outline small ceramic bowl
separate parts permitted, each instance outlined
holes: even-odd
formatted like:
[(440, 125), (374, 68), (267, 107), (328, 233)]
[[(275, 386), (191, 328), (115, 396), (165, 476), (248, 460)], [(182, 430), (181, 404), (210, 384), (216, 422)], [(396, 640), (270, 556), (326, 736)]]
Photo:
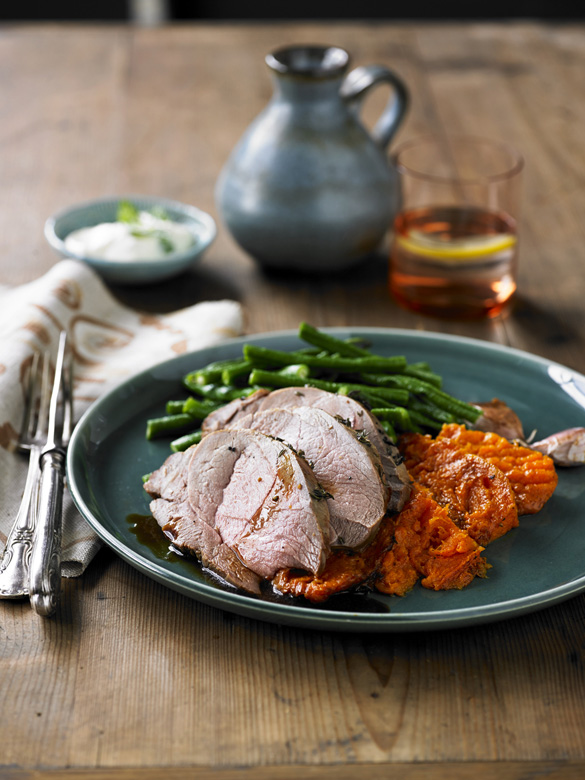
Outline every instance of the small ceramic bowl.
[[(89, 265), (107, 281), (116, 284), (148, 284), (172, 277), (186, 271), (198, 260), (213, 242), (217, 233), (216, 223), (210, 215), (193, 206), (162, 198), (134, 195), (119, 196), (94, 200), (68, 208), (47, 219), (44, 230), (45, 237), (50, 245), (61, 257), (82, 260)], [(184, 224), (193, 232), (194, 243), (187, 251), (174, 253), (157, 260), (131, 260), (117, 261), (76, 255), (66, 248), (64, 240), (74, 230), (116, 220), (117, 209), (121, 200), (128, 200), (139, 210), (149, 210), (156, 207), (164, 209), (171, 220)]]

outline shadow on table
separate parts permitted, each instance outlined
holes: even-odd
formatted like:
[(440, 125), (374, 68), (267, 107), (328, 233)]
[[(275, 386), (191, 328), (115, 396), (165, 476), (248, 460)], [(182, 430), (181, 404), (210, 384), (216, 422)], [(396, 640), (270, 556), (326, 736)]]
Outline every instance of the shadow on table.
[(261, 273), (266, 282), (278, 286), (292, 289), (317, 288), (330, 289), (334, 287), (348, 290), (382, 284), (386, 286), (388, 269), (388, 261), (386, 256), (376, 252), (347, 269), (337, 271), (315, 272), (303, 272), (295, 270), (260, 269)]
[(571, 324), (581, 323), (583, 315), (582, 311), (575, 311), (563, 310), (562, 317), (553, 311), (542, 307), (519, 294), (516, 298), (509, 320), (510, 326), (520, 330), (522, 335), (527, 341), (549, 346), (553, 348), (563, 347), (573, 344), (577, 345), (581, 343), (581, 337), (577, 328)]
[(211, 267), (202, 266), (176, 277), (149, 285), (109, 285), (109, 290), (119, 302), (134, 309), (155, 313), (169, 313), (204, 301), (230, 299), (241, 300), (241, 289), (236, 280), (231, 280)]
[(344, 271), (321, 273), (302, 273), (298, 271), (281, 271), (265, 269), (253, 261), (235, 266), (217, 261), (211, 265), (201, 264), (189, 272), (168, 280), (149, 285), (132, 286), (110, 285), (109, 289), (117, 300), (130, 307), (144, 311), (165, 313), (189, 306), (201, 301), (226, 299), (242, 300), (254, 285), (264, 294), (270, 294), (270, 290), (298, 293), (303, 291), (324, 294), (334, 289), (345, 291), (386, 288), (387, 278), (387, 257), (382, 254), (375, 254)]

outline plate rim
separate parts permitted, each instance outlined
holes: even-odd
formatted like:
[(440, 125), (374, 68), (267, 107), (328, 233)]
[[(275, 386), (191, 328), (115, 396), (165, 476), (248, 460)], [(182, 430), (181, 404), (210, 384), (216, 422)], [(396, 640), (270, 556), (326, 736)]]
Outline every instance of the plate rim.
[[(545, 590), (504, 601), (440, 611), (420, 611), (412, 613), (332, 611), (262, 601), (234, 591), (219, 589), (205, 583), (198, 582), (179, 572), (173, 572), (133, 551), (111, 533), (93, 514), (81, 494), (74, 475), (73, 461), (85, 427), (92, 418), (114, 396), (152, 372), (165, 369), (209, 349), (234, 349), (252, 341), (288, 339), (299, 339), (297, 328), (244, 335), (220, 341), (156, 363), (123, 380), (98, 399), (83, 413), (74, 430), (68, 449), (66, 466), (68, 486), (76, 508), (101, 540), (132, 566), (167, 587), (195, 600), (232, 612), (261, 620), (320, 630), (364, 630), (380, 632), (437, 630), (482, 624), (508, 619), (541, 610), (577, 595), (585, 590), (585, 567), (582, 575), (572, 580)], [(400, 328), (351, 326), (321, 327), (328, 334), (375, 335), (385, 337), (395, 336), (415, 341), (425, 340), (461, 344), (520, 358), (547, 368), (557, 366), (585, 383), (585, 375), (567, 366), (518, 348), (466, 336)]]

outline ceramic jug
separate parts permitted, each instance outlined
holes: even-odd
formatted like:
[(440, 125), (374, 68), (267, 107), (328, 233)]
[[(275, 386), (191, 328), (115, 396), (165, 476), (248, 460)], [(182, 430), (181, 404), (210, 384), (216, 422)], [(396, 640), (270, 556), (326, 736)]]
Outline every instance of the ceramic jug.
[[(376, 249), (392, 222), (398, 199), (396, 175), (389, 165), (385, 150), (404, 117), (408, 102), (408, 92), (400, 78), (386, 67), (378, 65), (358, 67), (348, 73), (349, 54), (341, 48), (329, 46), (293, 46), (276, 50), (265, 58), (273, 79), (274, 93), (268, 105), (250, 126), (231, 154), (217, 181), (216, 200), (221, 218), (238, 244), (264, 267), (324, 272), (346, 268)], [(360, 120), (360, 102), (371, 88), (381, 84), (390, 84), (391, 94), (385, 109), (370, 133)]]

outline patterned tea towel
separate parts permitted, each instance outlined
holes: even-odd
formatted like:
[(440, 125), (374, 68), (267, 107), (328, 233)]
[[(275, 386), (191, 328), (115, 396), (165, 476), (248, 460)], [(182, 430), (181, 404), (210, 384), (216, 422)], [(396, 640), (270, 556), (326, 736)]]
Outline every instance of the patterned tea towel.
[[(54, 361), (60, 330), (67, 328), (74, 352), (74, 378), (75, 420), (97, 398), (128, 377), (159, 362), (185, 352), (212, 345), (226, 338), (241, 335), (243, 323), (240, 304), (228, 300), (200, 303), (167, 315), (144, 314), (121, 305), (115, 301), (95, 273), (83, 263), (71, 260), (58, 262), (44, 277), (17, 288), (0, 287), (0, 552), (3, 548), (21, 499), (27, 467), (26, 458), (14, 452), (24, 404), (23, 375), (34, 351), (50, 349)], [(64, 576), (79, 576), (101, 546), (99, 540), (79, 514), (66, 491), (64, 500), (63, 553), (62, 572)]]

